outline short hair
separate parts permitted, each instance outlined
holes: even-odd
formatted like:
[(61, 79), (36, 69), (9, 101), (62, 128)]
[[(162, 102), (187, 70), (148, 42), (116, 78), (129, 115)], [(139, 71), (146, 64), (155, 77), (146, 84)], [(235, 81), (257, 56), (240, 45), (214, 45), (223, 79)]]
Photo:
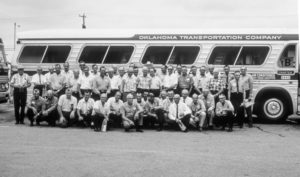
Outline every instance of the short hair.
[(226, 97), (222, 92), (219, 96), (219, 98), (226, 98)]
[(141, 95), (142, 97), (142, 93), (141, 92), (137, 92), (136, 95)]
[(128, 99), (133, 99), (133, 95), (130, 93), (125, 97)]
[(107, 94), (106, 93), (102, 93), (100, 96), (100, 98), (103, 97), (107, 98)]
[(85, 90), (84, 93), (85, 95), (86, 93), (90, 94), (90, 91), (89, 90)]
[(60, 64), (55, 64), (55, 67), (57, 67), (61, 68)]
[(154, 95), (151, 91), (148, 95), (148, 96), (153, 97), (154, 97)]
[(175, 98), (180, 98), (180, 95), (179, 94), (175, 94), (174, 97)]
[(92, 67), (93, 69), (96, 65), (97, 67), (97, 64), (93, 64)]
[(174, 91), (173, 90), (169, 90), (168, 93), (174, 93)]
[(234, 74), (235, 73), (240, 73), (240, 70), (235, 70)]
[(118, 94), (122, 95), (121, 94), (120, 90), (119, 92), (118, 90), (115, 94), (115, 96)]
[(182, 95), (184, 93), (188, 93), (188, 90), (187, 89), (183, 89), (182, 91)]
[(192, 98), (195, 98), (193, 97), (198, 98), (198, 96), (195, 92), (192, 96)]

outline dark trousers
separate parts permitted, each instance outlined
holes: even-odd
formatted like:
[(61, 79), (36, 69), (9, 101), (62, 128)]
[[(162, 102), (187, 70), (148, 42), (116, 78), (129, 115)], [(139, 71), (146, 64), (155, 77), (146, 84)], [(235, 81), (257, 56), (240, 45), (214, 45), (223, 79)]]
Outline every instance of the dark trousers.
[(76, 118), (71, 119), (70, 116), (71, 112), (62, 111), (62, 113), (66, 120), (64, 120), (66, 121), (62, 123), (61, 126), (62, 127), (64, 128), (72, 126), (76, 121)]
[(43, 97), (43, 91), (45, 87), (44, 85), (35, 85), (33, 89), (38, 89), (41, 97), (42, 95)]
[[(91, 97), (92, 97), (95, 101), (100, 100), (100, 95), (103, 93), (107, 93), (107, 91), (105, 90), (99, 90), (99, 93), (101, 94), (97, 94), (93, 92)], [(109, 98), (109, 97), (108, 96), (108, 98)]]
[[(14, 88), (13, 95), (14, 104), (15, 116), (16, 123), (23, 123), (24, 121), (25, 113), (25, 109), (27, 98), (27, 89), (25, 88), (21, 89), (17, 88)], [(21, 111), (20, 109), (21, 107)]]
[(155, 97), (159, 97), (160, 95), (160, 89), (150, 89), (149, 92), (154, 94)]
[(145, 92), (149, 92), (149, 89), (147, 89), (137, 88), (137, 93), (142, 93), (143, 94)]
[(149, 115), (144, 115), (143, 118), (143, 125), (146, 127), (154, 126), (155, 123), (158, 123), (160, 128), (163, 128), (164, 120), (164, 111), (162, 109), (158, 109), (156, 110), (155, 111), (156, 116), (157, 114), (157, 118), (153, 116)]
[(245, 118), (244, 111), (244, 107), (241, 107), (241, 105), (243, 102), (243, 93), (239, 93), (241, 92), (237, 93), (231, 93), (231, 98), (230, 102), (231, 101), (233, 105), (235, 110), (234, 110), (236, 115), (235, 118), (237, 122), (240, 125), (238, 126), (243, 126), (244, 116)]
[[(218, 96), (216, 96), (217, 97), (214, 97), (215, 105), (216, 107), (216, 105), (219, 100)], [(215, 90), (212, 90), (210, 91), (212, 95), (214, 95), (219, 92)]]
[(228, 89), (226, 87), (223, 91), (224, 96), (225, 94), (226, 99), (228, 99)]
[[(247, 108), (245, 108), (247, 115), (248, 123), (251, 127), (253, 123), (252, 112), (252, 108), (250, 108), (253, 106), (251, 106)], [(246, 99), (249, 99), (250, 94), (250, 90), (246, 90), (245, 94), (246, 93), (245, 97), (246, 95)]]
[(120, 91), (118, 90), (120, 89), (111, 89), (111, 91), (109, 95), (108, 93), (108, 98), (113, 97), (115, 96), (116, 92)]
[[(188, 128), (189, 127), (190, 117), (191, 119), (191, 114), (188, 114), (186, 115), (182, 118), (180, 119), (183, 124)], [(178, 125), (175, 120), (172, 120), (167, 118), (166, 121), (170, 126), (174, 127), (178, 127)]]
[(56, 122), (57, 121), (59, 117), (58, 112), (57, 110), (54, 110), (50, 112), (50, 114), (49, 112), (47, 116), (43, 116), (43, 115), (38, 117), (36, 121), (38, 123), (45, 121), (51, 126), (55, 126)]
[[(28, 108), (27, 111), (27, 116), (31, 124), (33, 124), (34, 120), (34, 117), (37, 115), (35, 114), (34, 114), (33, 110), (30, 108)], [(40, 115), (36, 117), (37, 120), (41, 117), (41, 113)], [(39, 111), (38, 114), (40, 113)]]
[[(61, 89), (60, 88), (59, 93), (58, 91), (55, 95), (58, 99), (61, 95), (65, 94), (65, 92), (66, 88), (65, 87)], [(56, 91), (58, 90), (53, 90)]]
[(214, 124), (218, 126), (219, 125), (220, 125), (225, 128), (228, 123), (228, 127), (231, 129), (232, 129), (234, 120), (234, 116), (232, 112), (228, 112), (227, 115), (217, 116), (214, 118)]
[(122, 116), (120, 115), (118, 115), (111, 113), (108, 115), (109, 120), (108, 123), (108, 125), (115, 127), (121, 128), (122, 124)]
[(80, 100), (80, 96), (79, 92), (72, 92), (72, 96), (74, 96), (77, 100), (78, 102)]
[(92, 120), (94, 123), (94, 129), (96, 129), (100, 130), (103, 122), (103, 120), (106, 118), (102, 115), (97, 114), (93, 116), (92, 115)]
[(78, 120), (77, 117), (80, 117), (78, 116), (77, 115), (75, 120), (77, 121), (77, 125), (83, 127), (89, 127), (91, 124), (92, 118), (91, 113), (87, 114), (83, 114), (80, 110), (80, 116), (82, 116), (83, 118), (83, 120)]

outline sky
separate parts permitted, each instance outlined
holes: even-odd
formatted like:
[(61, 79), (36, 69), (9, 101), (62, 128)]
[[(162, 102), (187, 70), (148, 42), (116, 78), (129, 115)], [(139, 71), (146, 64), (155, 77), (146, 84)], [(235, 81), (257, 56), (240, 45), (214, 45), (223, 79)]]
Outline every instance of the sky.
[(45, 29), (81, 29), (82, 20), (78, 15), (83, 13), (87, 14), (86, 25), (88, 29), (98, 29), (109, 28), (113, 29), (136, 28), (158, 28), (171, 29), (178, 28), (191, 29), (220, 29), (263, 28), (298, 29), (298, 9), (297, 0), (197, 0), (83, 0), (4, 0), (0, 0), (0, 36), (4, 41), (6, 48), (13, 48), (14, 22), (18, 24), (17, 32)]

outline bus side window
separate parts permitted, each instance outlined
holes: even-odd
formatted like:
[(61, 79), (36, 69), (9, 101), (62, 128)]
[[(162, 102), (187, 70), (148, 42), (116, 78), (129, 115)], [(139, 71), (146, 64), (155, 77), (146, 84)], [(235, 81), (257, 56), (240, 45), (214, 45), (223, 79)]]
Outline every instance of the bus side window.
[(22, 51), (21, 53), (18, 61), (21, 63), (40, 63), (42, 59), (44, 53), (46, 49), (46, 46), (25, 46)]
[(134, 48), (133, 46), (110, 46), (110, 47), (104, 61), (104, 64), (124, 64), (128, 63), (130, 59), (133, 52)]
[(269, 51), (269, 47), (263, 46), (246, 46), (248, 47), (243, 47), (241, 52), (235, 65), (259, 65), (263, 64), (267, 56)]
[(67, 59), (69, 55), (71, 48), (70, 46), (48, 46), (47, 51), (42, 62), (43, 63), (64, 63)]
[(152, 46), (148, 47), (142, 59), (142, 63), (145, 64), (148, 62), (155, 64), (163, 64), (163, 65), (167, 63), (168, 57), (169, 57), (173, 47), (171, 46)]
[(294, 45), (291, 45), (287, 46), (283, 52), (282, 53), (278, 61), (278, 66), (282, 68), (295, 68), (296, 64), (296, 60), (295, 62), (296, 56), (295, 58), (296, 54), (296, 45), (292, 44)]
[(173, 51), (168, 63), (169, 64), (183, 65), (184, 64), (193, 64), (195, 61), (197, 57), (200, 50), (200, 47), (196, 46), (176, 46)]
[(108, 46), (85, 46), (81, 53), (80, 57), (79, 58), (79, 62), (84, 61), (82, 62), (89, 63), (102, 63), (103, 60), (106, 52), (108, 48)]
[(236, 58), (241, 47), (239, 46), (219, 46), (214, 48), (209, 58), (208, 63), (208, 64), (217, 65), (233, 65)]

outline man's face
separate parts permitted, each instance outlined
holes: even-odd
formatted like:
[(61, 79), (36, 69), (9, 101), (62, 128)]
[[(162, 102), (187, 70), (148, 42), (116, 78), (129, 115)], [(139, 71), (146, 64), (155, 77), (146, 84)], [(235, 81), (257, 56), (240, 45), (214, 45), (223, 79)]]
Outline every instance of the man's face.
[(64, 68), (66, 72), (67, 71), (69, 70), (69, 64), (64, 64)]
[(102, 95), (100, 98), (101, 102), (104, 103), (106, 102), (107, 98), (106, 96)]
[(235, 75), (235, 79), (237, 79), (237, 81), (240, 77), (240, 72), (236, 72)]
[(122, 68), (122, 70), (119, 70), (119, 73), (122, 77), (125, 73), (125, 72)]
[(106, 73), (106, 69), (105, 68), (101, 68), (101, 70), (100, 71), (102, 76), (104, 76)]
[(188, 93), (184, 92), (182, 92), (182, 97), (186, 98), (187, 96), (188, 98)]
[(176, 104), (178, 104), (180, 100), (180, 97), (174, 97), (174, 100)]
[(195, 67), (191, 68), (191, 71), (193, 75), (196, 75), (197, 71), (197, 69), (198, 68)]
[(39, 96), (39, 91), (35, 91), (33, 94), (35, 98), (38, 98)]
[(246, 68), (241, 68), (241, 70), (240, 70), (242, 75), (245, 75), (246, 73)]
[(18, 72), (21, 76), (24, 72), (24, 69), (18, 69)]
[(88, 100), (90, 96), (90, 95), (91, 94), (86, 92), (84, 96), (85, 100)]
[(50, 99), (54, 98), (53, 97), (53, 92), (49, 91), (47, 93), (47, 97)]
[(142, 94), (137, 94), (136, 97), (139, 102), (142, 98)]
[(135, 68), (134, 71), (134, 75), (137, 76), (138, 76), (139, 71), (138, 68)]
[(82, 71), (83, 70), (85, 69), (85, 64), (84, 63), (80, 63), (80, 67)]
[(94, 68), (93, 69), (94, 73), (97, 73), (98, 69), (98, 66), (96, 65), (92, 67)]
[(187, 74), (187, 68), (183, 68), (182, 70), (182, 74), (185, 75)]
[(213, 73), (214, 69), (214, 67), (209, 67), (209, 69), (208, 69), (210, 73)]
[(223, 103), (225, 102), (225, 98), (226, 97), (222, 96), (220, 97), (219, 98), (220, 102)]
[(117, 101), (121, 98), (121, 94), (118, 92), (117, 94), (116, 92), (115, 99)]
[(37, 69), (37, 73), (40, 74), (42, 74), (42, 69)]
[(203, 90), (203, 95), (206, 96), (210, 93), (209, 92), (208, 90), (204, 91)]
[(152, 101), (153, 103), (154, 99), (154, 97), (155, 96), (151, 95), (148, 97), (149, 101)]
[(167, 94), (166, 92), (161, 92), (161, 98), (164, 99), (166, 98)]
[(213, 75), (214, 73), (214, 78), (218, 78), (219, 74), (219, 72), (214, 72)]
[(56, 66), (55, 67), (56, 73), (59, 74), (61, 69), (62, 68), (58, 65)]
[(150, 70), (150, 75), (153, 76), (155, 75), (155, 73), (153, 69)]
[(205, 74), (205, 69), (206, 68), (202, 67), (200, 69), (200, 74), (203, 75)]
[(168, 71), (169, 74), (172, 74), (173, 73), (173, 69), (171, 68), (169, 68)]
[(177, 67), (177, 72), (180, 73), (182, 72), (182, 67)]
[(128, 76), (132, 76), (133, 72), (132, 71), (128, 71)]
[(174, 97), (174, 93), (168, 93), (168, 97), (171, 101)]
[(128, 104), (130, 104), (130, 106), (133, 102), (133, 97), (128, 97), (127, 100)]
[(193, 96), (193, 102), (196, 103), (198, 102), (198, 96)]
[(114, 72), (112, 71), (108, 71), (108, 75), (111, 77), (113, 77)]
[(84, 72), (87, 76), (89, 74), (89, 70), (88, 67), (85, 67)]
[(148, 72), (148, 71), (144, 69), (143, 72), (143, 76), (147, 76)]
[(230, 70), (229, 67), (224, 67), (224, 71), (225, 73), (229, 73)]
[(52, 73), (54, 72), (54, 69), (53, 68), (49, 68), (49, 72)]
[(75, 78), (78, 78), (79, 76), (79, 72), (78, 71), (74, 71), (73, 73)]
[(161, 67), (161, 72), (164, 73), (166, 73), (166, 68), (164, 66), (162, 69)]
[(67, 91), (66, 89), (66, 94), (67, 98), (71, 98), (71, 95), (72, 93), (70, 89), (68, 89)]

